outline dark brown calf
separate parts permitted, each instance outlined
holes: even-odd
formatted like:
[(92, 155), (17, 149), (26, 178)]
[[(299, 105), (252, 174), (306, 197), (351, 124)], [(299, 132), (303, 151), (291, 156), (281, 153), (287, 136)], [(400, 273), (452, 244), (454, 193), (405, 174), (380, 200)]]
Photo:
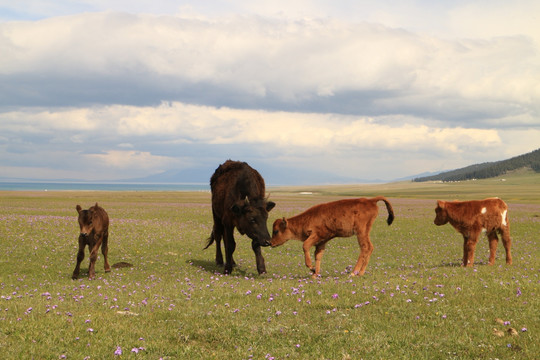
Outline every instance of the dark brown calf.
[(511, 248), (511, 241), (507, 214), (508, 208), (506, 204), (503, 200), (496, 198), (488, 198), (490, 199), (467, 201), (455, 201), (449, 202), (438, 200), (436, 210), (435, 208), (436, 216), (434, 223), (439, 226), (449, 222), (456, 230), (462, 234), (464, 239), (463, 254), (463, 266), (472, 267), (474, 263), (474, 255), (475, 249), (480, 233), (485, 231), (488, 237), (490, 252), (489, 265), (493, 265), (495, 261), (496, 251), (498, 243), (498, 238), (497, 233), (501, 234), (503, 245), (506, 251), (506, 264), (512, 265)]
[[(373, 223), (378, 215), (378, 207), (377, 202), (383, 200), (388, 212), (387, 222), (389, 226), (393, 222), (394, 216), (392, 206), (384, 196), (372, 198), (346, 199), (317, 205), (312, 207), (300, 214), (287, 219), (278, 219), (274, 222), (271, 246), (278, 246), (290, 239), (302, 240), (306, 266), (313, 272), (313, 277), (320, 275), (320, 265), (327, 241), (337, 237), (348, 237), (356, 234), (360, 248), (360, 254), (351, 276), (364, 274), (374, 247), (370, 240), (369, 234)], [(316, 246), (315, 255), (315, 267), (313, 267), (310, 255), (311, 246)]]
[(241, 235), (246, 234), (252, 241), (251, 245), (255, 255), (258, 274), (266, 273), (265, 261), (260, 246), (270, 246), (270, 236), (267, 226), (268, 213), (274, 208), (275, 203), (266, 199), (265, 194), (265, 182), (260, 173), (244, 162), (228, 160), (216, 169), (210, 180), (212, 199), (213, 229), (205, 249), (215, 242), (216, 246), (216, 264), (223, 265), (223, 257), (221, 249), (221, 242), (223, 238), (225, 253), (224, 274), (231, 274), (234, 262), (233, 256), (236, 246), (234, 235), (235, 227)]
[(105, 272), (110, 272), (110, 267), (107, 256), (108, 252), (108, 234), (109, 218), (106, 211), (96, 203), (95, 205), (87, 210), (82, 210), (81, 206), (77, 204), (76, 209), (78, 213), (78, 220), (80, 228), (80, 234), (78, 239), (79, 243), (79, 247), (76, 266), (73, 272), (72, 278), (75, 279), (79, 278), (80, 265), (85, 256), (84, 252), (86, 245), (88, 245), (90, 254), (89, 279), (95, 278), (95, 263), (97, 259), (99, 247), (101, 246), (104, 259), (104, 266)]

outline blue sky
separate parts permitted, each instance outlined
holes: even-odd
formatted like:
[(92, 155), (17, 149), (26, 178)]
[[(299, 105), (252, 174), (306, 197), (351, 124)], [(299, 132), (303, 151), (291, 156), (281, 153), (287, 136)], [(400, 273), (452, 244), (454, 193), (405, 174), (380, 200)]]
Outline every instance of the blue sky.
[(430, 171), (443, 171), (481, 162), (501, 160), (540, 148), (540, 3), (536, 1), (269, 1), (0, 1), (0, 178), (110, 180), (143, 177), (169, 171), (208, 170), (208, 177), (224, 159), (245, 160), (275, 182), (288, 183), (288, 178), (307, 183), (382, 179), (389, 180)]

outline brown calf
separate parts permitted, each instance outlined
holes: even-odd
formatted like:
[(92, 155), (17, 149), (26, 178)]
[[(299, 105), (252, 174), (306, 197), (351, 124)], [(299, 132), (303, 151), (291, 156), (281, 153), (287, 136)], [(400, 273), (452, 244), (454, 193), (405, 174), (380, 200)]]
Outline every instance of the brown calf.
[(467, 201), (455, 201), (449, 202), (438, 200), (436, 210), (435, 208), (436, 216), (434, 223), (439, 226), (449, 222), (456, 230), (462, 234), (464, 239), (463, 254), (463, 266), (472, 267), (474, 262), (474, 252), (480, 233), (485, 231), (488, 237), (490, 252), (489, 265), (494, 265), (498, 239), (497, 232), (501, 234), (503, 245), (506, 251), (506, 264), (512, 265), (511, 248), (511, 241), (507, 214), (508, 208), (505, 202), (497, 198), (488, 198), (490, 199)]
[(72, 276), (73, 279), (77, 279), (79, 275), (80, 265), (85, 256), (84, 251), (87, 244), (90, 252), (89, 279), (95, 278), (95, 263), (97, 259), (99, 247), (101, 246), (104, 259), (104, 264), (105, 272), (109, 272), (111, 269), (109, 265), (107, 256), (108, 252), (108, 232), (109, 218), (106, 211), (96, 203), (95, 205), (87, 210), (82, 210), (81, 206), (77, 204), (76, 209), (78, 213), (78, 220), (80, 228), (79, 243), (79, 248), (77, 256), (77, 263)]
[[(351, 276), (364, 274), (374, 247), (370, 240), (369, 234), (373, 223), (378, 215), (378, 207), (377, 202), (383, 200), (388, 212), (387, 222), (389, 226), (393, 222), (394, 216), (392, 206), (384, 196), (372, 198), (346, 199), (313, 206), (302, 213), (287, 219), (277, 219), (273, 225), (273, 233), (271, 243), (272, 247), (278, 246), (290, 239), (302, 240), (306, 266), (313, 272), (313, 277), (320, 275), (320, 265), (323, 253), (327, 242), (336, 237), (348, 237), (356, 234), (360, 248), (360, 254)], [(315, 267), (313, 267), (310, 255), (310, 248), (315, 245)]]

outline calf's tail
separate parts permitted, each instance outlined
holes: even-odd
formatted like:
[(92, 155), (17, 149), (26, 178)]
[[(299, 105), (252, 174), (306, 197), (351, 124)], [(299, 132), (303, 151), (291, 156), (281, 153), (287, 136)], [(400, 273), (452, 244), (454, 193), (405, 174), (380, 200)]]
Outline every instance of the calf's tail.
[(395, 217), (391, 203), (383, 196), (380, 196), (373, 199), (377, 202), (380, 201), (384, 201), (385, 204), (388, 212), (387, 224), (390, 225), (391, 225)]

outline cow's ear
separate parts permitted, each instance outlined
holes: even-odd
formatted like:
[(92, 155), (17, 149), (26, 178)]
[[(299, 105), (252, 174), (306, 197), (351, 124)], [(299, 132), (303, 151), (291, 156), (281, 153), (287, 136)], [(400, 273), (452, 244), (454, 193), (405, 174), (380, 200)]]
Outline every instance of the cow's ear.
[(76, 209), (79, 214), (82, 210), (82, 209), (80, 205), (76, 205)]
[(231, 207), (231, 211), (232, 211), (234, 215), (238, 216), (241, 215), (242, 209), (241, 207), (236, 204), (235, 204)]
[(269, 200), (266, 204), (266, 208), (267, 212), (269, 212), (274, 208), (276, 204), (274, 202), (270, 201)]
[(437, 206), (441, 208), (444, 208), (445, 206), (445, 202), (441, 200), (438, 200), (437, 202)]

